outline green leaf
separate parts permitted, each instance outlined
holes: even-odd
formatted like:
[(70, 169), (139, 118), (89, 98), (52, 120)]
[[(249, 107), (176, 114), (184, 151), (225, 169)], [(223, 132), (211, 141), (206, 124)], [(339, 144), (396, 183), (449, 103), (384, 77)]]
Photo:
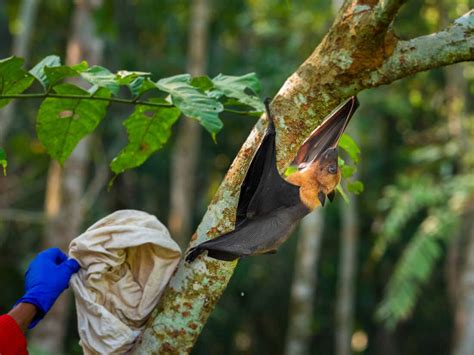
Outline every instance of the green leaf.
[(145, 78), (150, 76), (151, 74), (150, 72), (132, 71), (121, 70), (117, 72), (116, 77), (117, 82), (121, 85), (128, 85), (136, 79), (139, 78)]
[(298, 171), (298, 167), (293, 165), (289, 165), (291, 166), (288, 166), (284, 173), (285, 177), (287, 177), (292, 174)]
[(55, 55), (51, 55), (46, 57), (42, 60), (34, 67), (28, 72), (35, 77), (41, 84), (46, 90), (49, 85), (50, 83), (48, 78), (45, 72), (45, 68), (48, 67), (57, 67), (61, 65), (59, 57)]
[(347, 183), (347, 187), (348, 191), (358, 195), (359, 194), (363, 192), (364, 188), (364, 186), (362, 182), (360, 181), (356, 181), (352, 182)]
[(4, 176), (6, 176), (6, 172), (7, 164), (8, 166), (6, 151), (5, 153), (4, 149), (0, 148), (0, 166), (4, 167), (3, 168), (3, 172)]
[(153, 89), (157, 89), (155, 84), (150, 78), (142, 77), (137, 77), (131, 82), (127, 85), (133, 97), (137, 97), (141, 95), (145, 92)]
[(261, 89), (260, 83), (255, 73), (250, 73), (242, 76), (229, 76), (221, 74), (212, 79), (216, 91), (214, 91), (214, 96), (219, 97), (223, 95), (227, 96), (229, 98), (234, 98), (243, 104), (253, 107), (258, 111), (264, 111), (264, 106), (259, 97), (254, 95), (259, 93)]
[(346, 165), (345, 164), (340, 167), (342, 175), (342, 178), (348, 178), (352, 176), (355, 173), (356, 169), (354, 166)]
[(115, 74), (111, 73), (108, 69), (100, 66), (93, 66), (81, 73), (81, 75), (85, 80), (94, 85), (105, 88), (109, 89), (114, 95), (118, 95), (120, 86), (117, 79)]
[(50, 86), (54, 86), (66, 78), (75, 77), (79, 76), (81, 72), (87, 70), (88, 66), (87, 62), (84, 61), (76, 65), (69, 66), (64, 65), (52, 67), (45, 67), (44, 72), (48, 81)]
[[(20, 94), (26, 90), (32, 83), (34, 79), (31, 75), (22, 69), (22, 67), (24, 60), (20, 58), (15, 57), (12, 57), (0, 60), (0, 95), (13, 95)], [(9, 103), (11, 99), (0, 99), (0, 108), (3, 107)]]
[[(128, 145), (113, 159), (110, 165), (113, 172), (118, 174), (124, 171), (141, 165), (147, 160), (150, 155), (158, 150), (164, 145), (171, 135), (171, 128), (180, 115), (180, 111), (174, 107), (155, 107), (139, 105), (131, 116), (124, 122), (124, 126), (126, 127), (129, 141)], [(149, 101), (156, 102), (162, 102), (162, 100), (157, 99)]]
[(208, 76), (198, 76), (200, 77), (196, 77), (192, 78), (191, 83), (191, 85), (205, 92), (206, 91), (210, 90), (215, 87), (214, 86), (213, 82), (211, 80)]
[(187, 116), (198, 120), (213, 137), (222, 129), (223, 124), (218, 115), (224, 108), (222, 104), (215, 99), (208, 96), (190, 84), (191, 78), (189, 74), (183, 74), (159, 80), (156, 85), (159, 89), (170, 94), (173, 104), (180, 109), (183, 114)]
[[(51, 156), (62, 164), (67, 158), (81, 139), (88, 134), (93, 132), (105, 115), (109, 102), (105, 101), (86, 99), (47, 98), (42, 103), (39, 110), (37, 120), (37, 133), (41, 142), (46, 148)], [(88, 92), (80, 88), (70, 84), (62, 84), (54, 87), (55, 93), (66, 95), (88, 95)], [(101, 87), (93, 96), (110, 97), (110, 91)]]
[(355, 142), (350, 136), (345, 133), (341, 136), (341, 137), (339, 141), (339, 146), (347, 152), (354, 163), (358, 163), (359, 161), (360, 150), (358, 146)]

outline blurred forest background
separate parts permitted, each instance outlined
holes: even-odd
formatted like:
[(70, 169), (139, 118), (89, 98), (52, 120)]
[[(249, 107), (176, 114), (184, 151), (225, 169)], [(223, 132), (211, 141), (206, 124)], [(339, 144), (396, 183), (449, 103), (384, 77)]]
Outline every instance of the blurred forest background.
[[(466, 63), (422, 73), (391, 85), (363, 92), (359, 97), (361, 105), (348, 130), (360, 146), (361, 154), (357, 175), (366, 188), (360, 195), (351, 195), (347, 205), (339, 195), (334, 202), (306, 218), (290, 240), (274, 255), (242, 259), (225, 293), (207, 323), (192, 354), (449, 354), (468, 355), (474, 332), (474, 310), (469, 306), (474, 298), (474, 65)], [(0, 313), (6, 313), (23, 292), (23, 273), (34, 254), (51, 244), (67, 250), (68, 242), (96, 220), (117, 209), (139, 209), (154, 214), (167, 225), (184, 249), (227, 169), (254, 124), (256, 118), (226, 113), (223, 117), (225, 127), (217, 137), (217, 144), (190, 119), (181, 119), (167, 145), (142, 166), (119, 176), (109, 192), (106, 185), (111, 176), (107, 164), (127, 141), (121, 124), (134, 108), (114, 104), (95, 134), (82, 141), (62, 169), (46, 155), (34, 132), (34, 120), (39, 103), (23, 101), (0, 110), (0, 145), (9, 155), (8, 175), (0, 177)], [(188, 1), (154, 0), (0, 0), (0, 59), (15, 54), (26, 58), (28, 68), (50, 53), (60, 55), (69, 65), (84, 60), (117, 71), (121, 69), (153, 72), (154, 79), (181, 73), (239, 75), (255, 71), (262, 82), (264, 96), (273, 96), (284, 81), (312, 51), (331, 25), (340, 1), (311, 0), (192, 0)], [(473, 0), (412, 0), (403, 7), (394, 24), (397, 35), (404, 39), (437, 31), (473, 7)], [(80, 354), (72, 296), (65, 294), (51, 314), (30, 335), (31, 352)]]

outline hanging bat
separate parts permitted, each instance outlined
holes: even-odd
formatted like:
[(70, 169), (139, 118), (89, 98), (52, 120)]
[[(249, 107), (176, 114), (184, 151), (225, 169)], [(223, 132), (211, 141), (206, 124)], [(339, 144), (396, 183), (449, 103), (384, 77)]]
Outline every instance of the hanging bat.
[(254, 157), (241, 187), (234, 230), (191, 248), (186, 257), (186, 261), (191, 262), (206, 250), (209, 257), (221, 260), (229, 261), (245, 256), (275, 253), (277, 248), (286, 240), (297, 223), (307, 214), (320, 205), (324, 206), (326, 197), (332, 202), (341, 176), (338, 166), (338, 155), (337, 144), (349, 121), (358, 106), (357, 97), (352, 97), (332, 112), (301, 146), (292, 164), (298, 166), (298, 170), (285, 179), (280, 176), (276, 165), (275, 128), (269, 105), (269, 99), (265, 100), (266, 113), (269, 123), (262, 141)]

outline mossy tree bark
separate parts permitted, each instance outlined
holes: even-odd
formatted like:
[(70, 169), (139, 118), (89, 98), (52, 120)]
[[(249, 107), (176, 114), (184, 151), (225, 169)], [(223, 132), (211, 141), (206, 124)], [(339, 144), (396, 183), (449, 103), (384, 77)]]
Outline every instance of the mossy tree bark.
[[(405, 41), (398, 39), (390, 26), (404, 0), (346, 0), (327, 34), (307, 60), (289, 77), (273, 100), (272, 108), (276, 118), (277, 134), (278, 165), (282, 169), (290, 162), (302, 142), (330, 111), (345, 99), (365, 89), (380, 86), (425, 70), (474, 59), (474, 10), (467, 13), (443, 31)], [(236, 266), (236, 262), (222, 262), (207, 258), (200, 258), (192, 264), (181, 263), (135, 349), (136, 354), (163, 353), (183, 353), (190, 352), (207, 319), (225, 288)], [(190, 243), (194, 245), (233, 228), (239, 189), (255, 150), (259, 144), (265, 125), (263, 117), (258, 122), (235, 159)]]

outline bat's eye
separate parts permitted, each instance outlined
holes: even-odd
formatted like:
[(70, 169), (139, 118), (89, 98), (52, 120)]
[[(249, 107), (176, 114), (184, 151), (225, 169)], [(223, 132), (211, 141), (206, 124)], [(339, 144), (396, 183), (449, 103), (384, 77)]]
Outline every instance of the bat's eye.
[(331, 164), (330, 166), (329, 164), (328, 171), (331, 174), (336, 174), (337, 172), (337, 165), (333, 164)]

